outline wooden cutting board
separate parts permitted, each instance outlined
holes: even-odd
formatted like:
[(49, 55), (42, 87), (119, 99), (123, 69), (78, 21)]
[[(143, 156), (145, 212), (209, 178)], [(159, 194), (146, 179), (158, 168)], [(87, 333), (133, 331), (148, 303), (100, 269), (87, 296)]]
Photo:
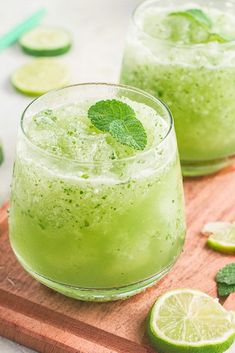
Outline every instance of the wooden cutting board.
[[(0, 335), (4, 336), (41, 352), (54, 353), (153, 353), (145, 334), (145, 318), (151, 306), (159, 295), (166, 290), (181, 287), (196, 288), (216, 297), (215, 273), (223, 266), (235, 260), (235, 256), (227, 256), (216, 253), (206, 247), (205, 238), (199, 232), (207, 221), (224, 220), (235, 220), (235, 167), (231, 167), (211, 177), (198, 178), (193, 180), (186, 180), (184, 184), (186, 197), (188, 230), (185, 248), (179, 260), (171, 272), (157, 284), (143, 293), (128, 300), (110, 303), (86, 303), (67, 298), (41, 285), (31, 278), (18, 264), (11, 250), (8, 239), (6, 215), (7, 205), (1, 210), (0, 218)], [(229, 309), (235, 310), (235, 296), (231, 295), (223, 304)]]

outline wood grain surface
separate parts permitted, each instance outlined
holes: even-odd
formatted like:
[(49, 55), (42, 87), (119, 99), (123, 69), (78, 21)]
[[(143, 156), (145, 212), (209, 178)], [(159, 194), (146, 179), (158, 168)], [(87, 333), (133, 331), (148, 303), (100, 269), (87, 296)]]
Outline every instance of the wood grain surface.
[[(184, 182), (186, 201), (186, 208), (188, 229), (185, 247), (183, 253), (171, 272), (157, 284), (140, 294), (128, 300), (109, 303), (86, 303), (67, 298), (43, 286), (30, 277), (20, 266), (14, 256), (10, 247), (7, 232), (7, 205), (0, 211), (0, 335), (4, 336), (43, 353), (155, 353), (148, 344), (145, 332), (145, 318), (151, 306), (159, 295), (169, 289), (187, 287), (199, 289), (215, 297), (216, 293), (215, 274), (223, 266), (235, 260), (234, 256), (228, 256), (217, 253), (206, 247), (206, 238), (199, 233), (203, 225), (209, 221), (223, 220), (228, 221), (235, 220), (235, 167), (230, 167), (213, 176), (188, 180)], [(235, 296), (231, 295), (223, 304), (227, 309), (235, 310)]]

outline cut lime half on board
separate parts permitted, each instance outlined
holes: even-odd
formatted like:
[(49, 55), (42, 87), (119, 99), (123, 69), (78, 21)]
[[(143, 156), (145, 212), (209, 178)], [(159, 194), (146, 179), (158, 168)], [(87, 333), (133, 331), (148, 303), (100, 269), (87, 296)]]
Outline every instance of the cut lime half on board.
[(35, 59), (19, 68), (14, 72), (11, 78), (11, 82), (16, 89), (22, 93), (31, 96), (39, 96), (53, 89), (61, 88), (69, 84), (70, 80), (70, 72), (66, 65), (58, 61), (51, 59), (42, 58), (38, 59)]
[(235, 223), (223, 222), (212, 222), (205, 225), (202, 231), (203, 234), (208, 235), (209, 235), (209, 237), (207, 241), (208, 246), (217, 251), (228, 254), (235, 254)]
[(180, 289), (167, 292), (158, 299), (151, 310), (149, 317), (148, 327), (148, 331), (151, 342), (156, 349), (158, 353), (221, 353), (226, 351), (232, 344), (235, 338), (235, 331), (234, 314), (225, 310), (217, 301), (206, 294), (196, 290), (188, 289)]
[(34, 56), (54, 56), (63, 54), (67, 52), (71, 48), (72, 42), (71, 35), (65, 30), (61, 28), (47, 27), (40, 26), (30, 31), (25, 34), (20, 38), (19, 43), (23, 50), (27, 53)]

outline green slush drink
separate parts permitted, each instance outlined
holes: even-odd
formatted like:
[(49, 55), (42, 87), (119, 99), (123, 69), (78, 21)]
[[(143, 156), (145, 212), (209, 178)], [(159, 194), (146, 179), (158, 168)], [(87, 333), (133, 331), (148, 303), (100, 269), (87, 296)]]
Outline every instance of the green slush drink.
[[(36, 100), (28, 107), (23, 115), (19, 137), (12, 189), (10, 217), (10, 240), (15, 253), (24, 268), (42, 283), (69, 296), (84, 300), (110, 300), (124, 298), (137, 293), (152, 284), (170, 269), (181, 252), (185, 234), (185, 227), (182, 182), (174, 130), (169, 112), (161, 102), (138, 90), (112, 85), (90, 84), (73, 86), (49, 93)], [(115, 100), (129, 106), (143, 126), (147, 137), (147, 146), (142, 150), (136, 150), (120, 142), (108, 133), (100, 131), (92, 125), (88, 115), (89, 108), (99, 101)]]

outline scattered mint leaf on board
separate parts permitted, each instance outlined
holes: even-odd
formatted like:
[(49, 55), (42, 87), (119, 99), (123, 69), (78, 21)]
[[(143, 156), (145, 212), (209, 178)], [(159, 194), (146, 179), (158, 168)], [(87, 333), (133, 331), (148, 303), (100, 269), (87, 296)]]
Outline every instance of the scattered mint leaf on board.
[(88, 116), (95, 127), (100, 130), (104, 132), (109, 132), (116, 140), (122, 144), (130, 147), (137, 150), (144, 150), (147, 144), (147, 136), (144, 128), (142, 124), (136, 117), (134, 110), (127, 104), (121, 101), (113, 99), (114, 100), (103, 100), (98, 102), (90, 107), (88, 111)]
[(222, 296), (223, 297), (235, 292), (235, 263), (232, 263), (225, 266), (225, 267), (218, 271), (217, 276), (216, 274), (216, 279), (218, 291), (219, 296)]
[(220, 270), (219, 271), (216, 276), (216, 282), (219, 283), (223, 283), (229, 285), (235, 285), (235, 263), (230, 263), (232, 264), (229, 264)]
[(235, 283), (234, 285), (230, 285), (223, 283), (218, 283), (218, 292), (219, 296), (224, 297), (229, 295), (235, 292)]
[(183, 11), (173, 12), (168, 15), (173, 16), (182, 16), (187, 17), (192, 20), (196, 22), (200, 25), (207, 29), (211, 29), (213, 24), (210, 18), (200, 9), (190, 9)]

